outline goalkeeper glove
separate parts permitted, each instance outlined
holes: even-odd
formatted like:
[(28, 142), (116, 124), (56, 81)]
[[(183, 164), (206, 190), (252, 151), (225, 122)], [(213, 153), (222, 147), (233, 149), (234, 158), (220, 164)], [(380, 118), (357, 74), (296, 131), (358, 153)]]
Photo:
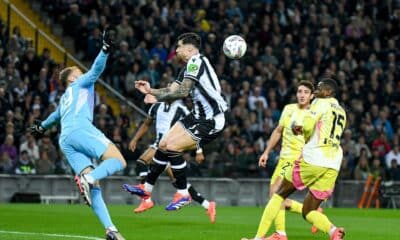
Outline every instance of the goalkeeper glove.
[(30, 130), (33, 136), (34, 135), (35, 137), (39, 137), (43, 135), (46, 130), (46, 129), (42, 127), (41, 122), (40, 120), (36, 119), (35, 121), (34, 119), (34, 123), (30, 128)]
[(102, 48), (105, 53), (109, 53), (111, 51), (115, 44), (116, 39), (116, 35), (117, 33), (115, 29), (111, 28), (108, 28), (103, 31), (103, 44)]

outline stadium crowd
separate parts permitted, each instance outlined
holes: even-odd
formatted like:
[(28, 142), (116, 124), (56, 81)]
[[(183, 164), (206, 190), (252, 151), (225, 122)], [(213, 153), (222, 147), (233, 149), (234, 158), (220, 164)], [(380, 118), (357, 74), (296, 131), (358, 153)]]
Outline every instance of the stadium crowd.
[[(223, 93), (230, 106), (228, 125), (222, 136), (204, 150), (206, 157), (204, 164), (198, 165), (190, 154), (185, 157), (190, 160), (189, 170), (193, 176), (232, 177), (270, 177), (279, 157), (279, 146), (270, 154), (267, 169), (259, 168), (257, 163), (267, 140), (277, 123), (284, 105), (295, 101), (294, 87), (298, 81), (305, 79), (316, 82), (321, 75), (336, 77), (340, 87), (339, 99), (348, 112), (348, 123), (342, 143), (344, 157), (339, 179), (366, 179), (369, 174), (391, 180), (400, 180), (400, 110), (399, 47), (400, 5), (396, 5), (397, 1), (325, 1), (291, 1), (275, 0), (243, 1), (190, 0), (126, 1), (122, 0), (106, 1), (87, 0), (83, 1), (42, 1), (42, 10), (63, 26), (64, 34), (74, 39), (76, 52), (86, 60), (92, 60), (101, 48), (101, 32), (107, 25), (115, 25), (118, 32), (118, 46), (113, 52), (104, 77), (114, 88), (130, 98), (136, 104), (144, 109), (143, 96), (134, 89), (134, 81), (145, 78), (154, 86), (163, 86), (174, 80), (180, 66), (174, 58), (175, 40), (180, 33), (191, 31), (201, 34), (203, 44), (203, 52), (213, 63), (220, 79)], [(18, 27), (8, 30), (3, 18), (0, 26), (0, 172), (37, 174), (60, 173), (67, 171), (57, 144), (57, 129), (53, 128), (43, 139), (35, 139), (25, 129), (37, 118), (44, 118), (54, 109), (64, 89), (58, 82), (58, 70), (64, 66), (51, 60), (49, 49), (37, 56), (32, 46), (32, 41), (22, 37)], [(95, 124), (120, 146), (128, 161), (132, 163), (152, 138), (145, 140), (133, 155), (127, 148), (130, 137), (127, 133), (131, 123), (136, 122), (135, 116), (129, 115), (125, 106), (117, 117), (101, 96), (97, 102)], [(240, 34), (246, 39), (248, 46), (247, 54), (240, 60), (227, 60), (221, 49), (223, 39), (232, 34)]]

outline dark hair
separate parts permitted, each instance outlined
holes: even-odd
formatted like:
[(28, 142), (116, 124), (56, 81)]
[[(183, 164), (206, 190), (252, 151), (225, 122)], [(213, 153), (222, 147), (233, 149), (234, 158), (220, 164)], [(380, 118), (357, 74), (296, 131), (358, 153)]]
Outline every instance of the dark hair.
[(331, 91), (331, 95), (334, 96), (335, 96), (338, 91), (338, 87), (337, 83), (334, 79), (330, 78), (322, 78), (319, 82), (317, 86), (318, 86), (318, 88), (329, 90)]
[(201, 39), (199, 35), (195, 33), (191, 32), (187, 33), (184, 33), (179, 36), (177, 40), (178, 41), (182, 41), (183, 44), (191, 44), (195, 46), (196, 48), (200, 49), (201, 47)]
[(311, 92), (314, 92), (315, 88), (314, 90), (314, 85), (311, 81), (307, 80), (300, 80), (302, 81), (298, 82), (296, 89), (297, 89), (301, 86), (304, 86), (311, 90)]

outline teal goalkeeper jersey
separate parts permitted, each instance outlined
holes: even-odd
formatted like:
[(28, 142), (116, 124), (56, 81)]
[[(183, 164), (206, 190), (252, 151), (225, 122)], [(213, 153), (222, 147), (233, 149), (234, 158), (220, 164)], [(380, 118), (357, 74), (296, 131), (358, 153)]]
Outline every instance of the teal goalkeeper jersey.
[(77, 129), (88, 128), (93, 127), (92, 121), (93, 121), (94, 102), (95, 92), (94, 85), (97, 79), (98, 79), (105, 68), (108, 55), (101, 51), (100, 51), (89, 71), (82, 75), (67, 87), (65, 92), (60, 99), (59, 105), (53, 113), (49, 115), (47, 119), (42, 122), (42, 126), (47, 129), (52, 125), (57, 123), (61, 123), (61, 134), (60, 138), (66, 137), (70, 133)]

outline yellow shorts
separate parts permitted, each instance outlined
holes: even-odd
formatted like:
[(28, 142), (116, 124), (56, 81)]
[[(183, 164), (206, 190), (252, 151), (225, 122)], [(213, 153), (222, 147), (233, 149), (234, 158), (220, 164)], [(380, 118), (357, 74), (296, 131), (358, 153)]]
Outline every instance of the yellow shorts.
[(338, 175), (338, 171), (334, 169), (317, 166), (310, 164), (306, 163), (302, 157), (294, 162), (294, 165), (292, 171), (286, 171), (285, 177), (288, 181), (292, 182), (296, 189), (302, 190), (308, 187), (313, 196), (318, 199), (323, 200), (329, 198), (332, 193), (334, 189), (336, 179)]
[(293, 164), (293, 160), (279, 159), (277, 166), (276, 166), (272, 176), (271, 178), (270, 185), (273, 185), (276, 181), (278, 177), (281, 177), (283, 179), (285, 176), (285, 172), (290, 171), (292, 171)]

